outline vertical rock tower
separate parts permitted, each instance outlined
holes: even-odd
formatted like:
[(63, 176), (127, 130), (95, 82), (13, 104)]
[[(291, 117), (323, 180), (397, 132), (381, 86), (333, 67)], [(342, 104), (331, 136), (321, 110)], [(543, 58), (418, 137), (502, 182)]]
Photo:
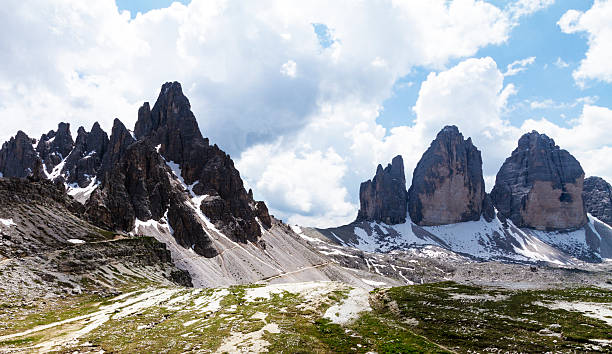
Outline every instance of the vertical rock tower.
[(598, 177), (589, 177), (584, 180), (583, 198), (587, 212), (609, 225), (612, 226), (612, 186), (602, 178)]
[(422, 226), (442, 225), (468, 221), (478, 221), (483, 214), (489, 222), (494, 216), (494, 211), (485, 190), (482, 168), (481, 152), (472, 144), (471, 138), (465, 140), (456, 126), (446, 126), (437, 135), (418, 163), (413, 175), (412, 185), (409, 190), (409, 202), (408, 206), (411, 219), (415, 223)]
[(540, 230), (563, 230), (579, 228), (587, 222), (586, 214), (582, 197), (584, 177), (584, 173), (578, 161), (568, 152), (559, 148), (550, 137), (533, 131), (522, 136), (518, 142), (518, 146), (506, 160), (502, 166), (496, 177), (496, 182), (491, 194), (494, 204), (502, 216), (508, 218), (517, 226), (533, 228)]
[(362, 183), (360, 187), (360, 209), (357, 217), (357, 221), (371, 221), (382, 222), (390, 225), (403, 223), (406, 221), (407, 209), (407, 195), (403, 161), (402, 157), (398, 154), (387, 167), (383, 169), (379, 163), (374, 179)]

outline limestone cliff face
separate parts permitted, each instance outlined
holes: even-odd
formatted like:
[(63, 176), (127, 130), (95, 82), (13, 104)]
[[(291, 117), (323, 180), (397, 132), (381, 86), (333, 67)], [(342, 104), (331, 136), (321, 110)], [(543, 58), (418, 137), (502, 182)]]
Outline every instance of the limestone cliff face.
[(196, 253), (209, 257), (214, 257), (217, 253), (210, 239), (203, 229), (195, 211), (190, 205), (188, 199), (178, 181), (171, 177), (172, 172), (161, 155), (146, 141), (139, 141), (129, 145), (110, 171), (106, 173), (104, 181), (100, 188), (96, 189), (86, 204), (87, 212), (92, 222), (101, 226), (111, 229), (130, 230), (134, 228), (136, 218), (142, 221), (151, 220), (160, 220), (165, 217), (175, 238), (179, 244), (187, 248), (192, 248)]
[(402, 157), (398, 154), (387, 167), (383, 169), (381, 165), (378, 165), (375, 177), (371, 180), (362, 183), (360, 187), (360, 209), (357, 217), (357, 221), (371, 221), (382, 222), (390, 225), (403, 223), (406, 221), (407, 209), (407, 195), (403, 161)]
[(73, 149), (66, 159), (62, 174), (66, 176), (66, 182), (69, 184), (75, 184), (81, 187), (85, 187), (90, 184), (100, 171), (104, 157), (108, 149), (109, 141), (108, 135), (101, 128), (97, 121), (92, 127), (90, 132), (86, 132), (83, 127), (78, 128), (77, 137)]
[(519, 141), (518, 146), (506, 160), (502, 166), (496, 177), (496, 183), (491, 194), (494, 203), (500, 215), (509, 219), (517, 226), (533, 228), (543, 230), (562, 230), (579, 228), (587, 222), (582, 196), (584, 177), (584, 173), (578, 161), (568, 152), (559, 148), (552, 139), (543, 134), (533, 131), (522, 136)]
[(72, 151), (74, 143), (70, 130), (70, 123), (58, 123), (58, 127), (57, 131), (51, 131), (46, 134), (43, 134), (40, 139), (36, 148), (36, 151), (43, 162), (47, 173), (52, 173), (53, 169), (63, 161)]
[(598, 177), (589, 177), (584, 180), (583, 198), (587, 212), (609, 225), (612, 226), (612, 186), (602, 178)]
[(41, 171), (34, 171), (37, 165), (41, 164), (37, 164), (38, 156), (33, 146), (35, 140), (29, 138), (23, 131), (18, 131), (17, 134), (8, 141), (3, 144), (0, 150), (0, 174), (5, 177), (26, 177), (34, 173), (38, 175), (42, 173), (42, 167), (38, 167)]
[(239, 173), (230, 157), (215, 145), (210, 145), (208, 140), (202, 136), (194, 115), (191, 111), (189, 100), (184, 96), (181, 86), (178, 82), (169, 82), (164, 85), (152, 110), (147, 102), (139, 110), (134, 133), (139, 140), (146, 140), (158, 149), (159, 153), (168, 161), (178, 165), (182, 176), (187, 185), (192, 185), (192, 191), (197, 195), (206, 195), (201, 205), (201, 211), (226, 234), (239, 242), (256, 241), (261, 234), (261, 230), (257, 218), (265, 228), (271, 226), (269, 214), (263, 202), (256, 202), (246, 191)]
[(473, 144), (469, 137), (466, 141), (456, 126), (447, 126), (440, 131), (435, 139), (419, 161), (413, 175), (412, 185), (408, 191), (409, 201), (408, 208), (412, 221), (423, 226), (440, 225), (479, 220), (482, 214), (490, 221), (493, 217), (492, 205), (486, 195), (482, 171), (482, 163), (480, 151)]
[[(258, 241), (262, 233), (261, 226), (268, 229), (272, 224), (272, 219), (264, 202), (254, 201), (252, 193), (246, 193), (240, 175), (229, 156), (202, 136), (197, 123), (179, 83), (165, 83), (152, 110), (146, 102), (139, 111), (134, 135), (129, 131), (119, 119), (115, 119), (110, 138), (96, 122), (89, 133), (82, 127), (78, 129), (76, 141), (72, 140), (69, 123), (60, 123), (57, 130), (44, 134), (38, 142), (21, 132), (0, 148), (0, 173), (6, 177), (29, 177), (33, 180), (52, 179), (60, 185), (75, 191), (81, 198), (89, 221), (106, 229), (132, 232), (137, 219), (144, 221), (153, 220), (167, 224), (178, 243), (206, 257), (216, 256), (216, 252), (199, 216), (201, 212), (230, 238), (238, 242)], [(187, 191), (182, 182), (189, 186)]]

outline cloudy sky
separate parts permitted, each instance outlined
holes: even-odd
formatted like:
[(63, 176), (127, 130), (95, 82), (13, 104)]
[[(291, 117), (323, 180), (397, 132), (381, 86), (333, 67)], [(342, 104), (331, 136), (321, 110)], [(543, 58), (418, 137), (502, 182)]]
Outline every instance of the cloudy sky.
[(599, 175), (612, 182), (612, 0), (488, 0), (429, 0), (243, 1), (203, 0), (165, 1), (4, 0), (0, 9), (0, 140), (8, 140), (19, 128), (35, 138), (64, 121), (89, 129), (96, 120), (109, 132), (114, 116), (133, 126), (142, 101), (154, 102), (162, 82), (180, 80), (203, 132), (233, 157), (248, 187), (254, 190), (256, 199), (264, 199), (274, 215), (293, 223), (322, 226), (338, 225), (356, 218), (359, 183), (372, 177), (378, 163), (385, 165), (398, 153), (405, 158), (408, 184), (417, 161), (441, 127), (453, 123), (481, 149), (488, 191), (498, 169), (515, 146), (519, 135), (534, 129), (546, 134), (579, 159), (587, 175)]

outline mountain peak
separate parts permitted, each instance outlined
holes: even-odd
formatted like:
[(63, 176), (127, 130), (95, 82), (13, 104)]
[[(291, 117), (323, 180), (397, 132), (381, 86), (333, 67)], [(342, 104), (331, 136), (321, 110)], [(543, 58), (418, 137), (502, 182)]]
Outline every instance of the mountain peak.
[(409, 190), (409, 210), (412, 221), (419, 225), (441, 225), (467, 221), (477, 221), (483, 213), (490, 219), (491, 212), (484, 207), (491, 208), (487, 203), (482, 170), (482, 163), (480, 151), (472, 144), (471, 139), (465, 140), (456, 126), (446, 126), (438, 134), (420, 160), (414, 170), (412, 184)]
[(545, 230), (555, 230), (574, 229), (582, 226), (587, 222), (586, 213), (583, 206), (582, 195), (584, 172), (578, 161), (568, 152), (556, 145), (553, 139), (535, 130), (522, 136), (519, 140), (517, 147), (505, 161), (496, 177), (496, 182), (491, 194), (494, 203), (500, 214), (509, 219), (516, 225), (520, 227), (528, 227)]
[(378, 165), (375, 177), (371, 180), (362, 183), (360, 187), (360, 209), (357, 217), (357, 221), (374, 221), (383, 222), (387, 224), (397, 224), (405, 222), (407, 213), (406, 214), (407, 199), (405, 185), (405, 179), (403, 161), (402, 157), (398, 154), (384, 170), (381, 164)]

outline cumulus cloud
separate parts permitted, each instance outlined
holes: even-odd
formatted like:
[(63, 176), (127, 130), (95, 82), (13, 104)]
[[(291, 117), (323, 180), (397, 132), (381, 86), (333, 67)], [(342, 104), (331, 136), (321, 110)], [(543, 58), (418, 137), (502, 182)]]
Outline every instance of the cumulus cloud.
[(506, 73), (505, 71), (504, 76), (512, 76), (526, 70), (528, 65), (530, 65), (534, 63), (536, 58), (532, 56), (533, 57), (524, 58), (526, 59), (517, 60), (508, 65), (507, 68)]
[(581, 62), (579, 66), (573, 73), (573, 77), (579, 85), (584, 86), (587, 80), (600, 80), (608, 83), (612, 83), (612, 67), (610, 64), (612, 61), (612, 30), (612, 1), (604, 0), (595, 0), (593, 5), (588, 11), (584, 12), (574, 10), (570, 10), (565, 13), (558, 22), (558, 24), (562, 31), (569, 34), (571, 33), (586, 32), (588, 37), (588, 47), (585, 58)]
[(516, 21), (522, 17), (530, 15), (536, 12), (546, 8), (554, 4), (555, 0), (517, 0), (507, 5), (506, 10), (510, 15), (511, 18)]

